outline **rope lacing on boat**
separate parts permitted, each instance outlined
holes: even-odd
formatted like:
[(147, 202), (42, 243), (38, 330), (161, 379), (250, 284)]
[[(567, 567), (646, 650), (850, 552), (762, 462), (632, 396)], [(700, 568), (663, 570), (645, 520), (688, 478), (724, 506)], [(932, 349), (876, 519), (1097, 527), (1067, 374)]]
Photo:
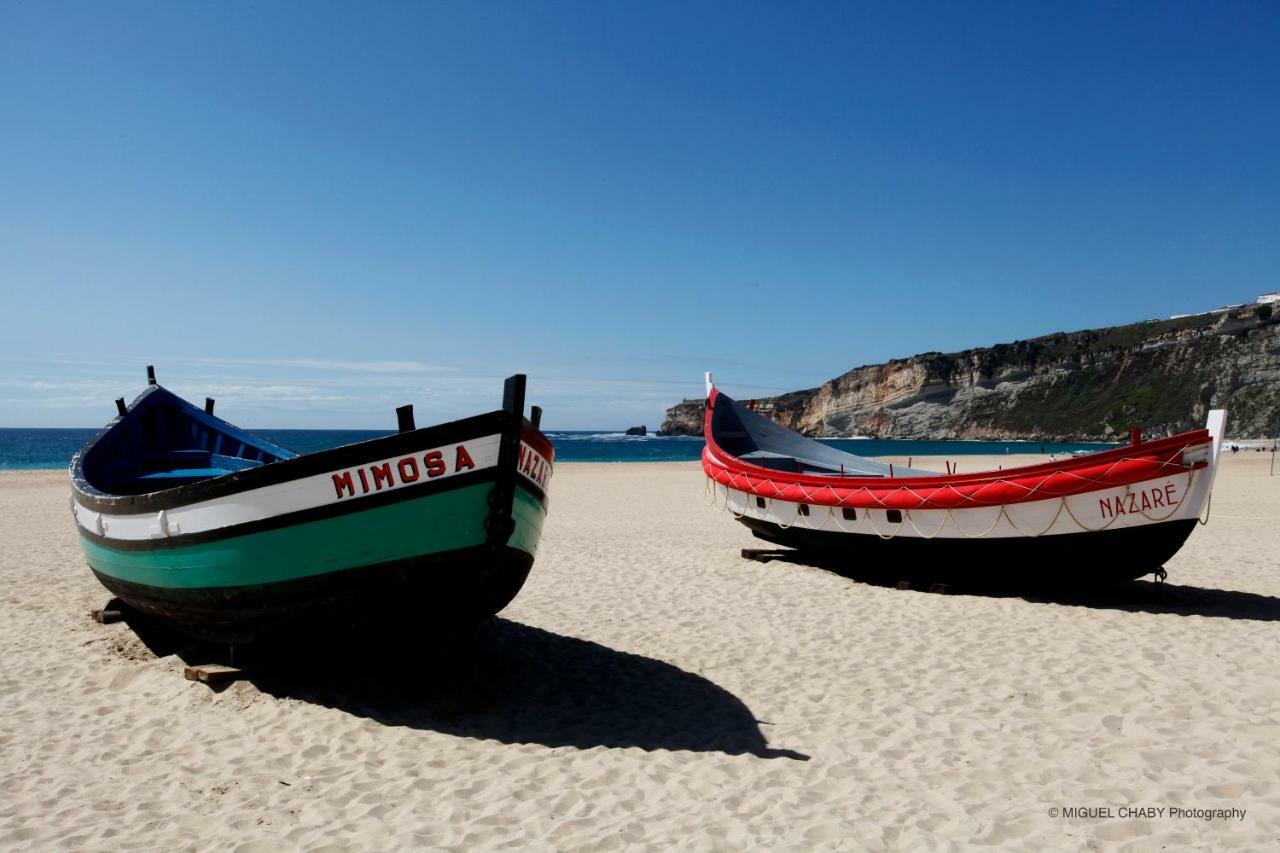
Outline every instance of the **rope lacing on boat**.
[[(978, 495), (989, 487), (999, 485), (1017, 486), (1025, 492), (1023, 499), (1015, 502), (970, 507), (965, 509), (994, 509), (995, 515), (989, 527), (980, 533), (968, 533), (953, 516), (954, 507), (929, 507), (931, 499), (921, 498), (916, 510), (943, 510), (943, 518), (931, 532), (922, 531), (909, 508), (889, 507), (886, 500), (902, 492), (917, 495), (909, 487), (899, 486), (882, 497), (864, 485), (843, 495), (828, 483), (810, 491), (803, 483), (787, 482), (783, 486), (799, 488), (803, 500), (781, 500), (796, 507), (789, 522), (772, 521), (784, 530), (792, 528), (801, 516), (800, 504), (816, 503), (827, 508), (827, 514), (815, 530), (824, 530), (831, 521), (843, 533), (861, 533), (869, 526), (872, 533), (885, 540), (894, 539), (908, 524), (920, 539), (933, 539), (940, 535), (949, 522), (962, 538), (982, 538), (991, 534), (1003, 518), (1020, 536), (1039, 539), (1055, 527), (1064, 512), (1082, 532), (1100, 532), (1112, 526), (1121, 515), (1115, 514), (1102, 526), (1090, 527), (1078, 518), (1066, 499), (1095, 491), (1087, 489), (1069, 494), (1054, 495), (1059, 503), (1052, 520), (1039, 531), (1025, 531), (1009, 513), (1009, 507), (1031, 502), (1046, 481), (1059, 473), (1102, 488), (1116, 488), (1105, 479), (1122, 463), (1136, 460), (1125, 457), (1114, 462), (1098, 477), (1086, 477), (1073, 471), (1058, 470), (1042, 477), (1039, 483), (1030, 487), (1003, 477), (984, 484), (971, 494), (960, 492), (951, 482), (943, 485), (964, 501), (978, 505)], [(723, 507), (736, 519), (747, 517), (766, 519), (773, 509), (775, 498), (782, 494), (783, 487), (771, 479), (735, 473), (717, 465), (714, 474), (708, 472), (707, 487), (711, 492), (710, 504), (721, 503), (715, 485), (724, 485)], [(1154, 524), (1168, 520), (1177, 513), (1193, 490), (1198, 468), (1175, 462), (1144, 457), (1140, 461), (1156, 463), (1160, 469), (1177, 469), (1172, 476), (1187, 475), (1187, 484), (1178, 501), (1170, 505), (1169, 511), (1158, 517), (1142, 509), (1124, 515), (1140, 515)], [(872, 509), (900, 509), (904, 519), (888, 534), (881, 531), (867, 510)], [(732, 507), (731, 493), (734, 489), (744, 495), (764, 498), (767, 502), (760, 515), (753, 514), (750, 501), (744, 502), (744, 512), (738, 513)], [(854, 498), (863, 495), (874, 501), (875, 507), (855, 506), (857, 523), (850, 528), (844, 523), (843, 512), (837, 517), (835, 509), (850, 508)], [(1207, 524), (1211, 504), (1210, 494), (1203, 517), (1197, 517), (1200, 524)], [(1125, 483), (1123, 500), (1131, 495), (1133, 483)], [(1182, 452), (1195, 445), (1189, 444), (1169, 457), (1180, 457)], [(759, 494), (763, 487), (773, 490), (773, 496)], [(826, 501), (819, 497), (825, 489), (829, 493)], [(1155, 479), (1161, 475), (1155, 474), (1142, 479)], [(704, 469), (710, 467), (704, 459)]]

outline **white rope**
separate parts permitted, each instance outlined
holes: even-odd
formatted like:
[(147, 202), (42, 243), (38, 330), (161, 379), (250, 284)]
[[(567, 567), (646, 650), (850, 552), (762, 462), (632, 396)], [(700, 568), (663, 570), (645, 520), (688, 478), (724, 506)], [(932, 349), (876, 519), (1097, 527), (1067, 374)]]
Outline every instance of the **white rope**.
[(908, 521), (919, 537), (927, 540), (935, 538), (942, 530), (950, 517), (950, 512), (949, 510), (944, 513), (940, 523), (932, 533), (927, 535), (922, 532), (911, 514), (911, 510), (907, 510), (905, 514)]
[(963, 529), (951, 514), (951, 509), (946, 510), (947, 514), (962, 537), (969, 539), (985, 538), (995, 529), (1004, 513), (1004, 507), (1001, 505), (992, 523), (986, 530), (981, 533), (974, 535), (966, 533)]
[(1042, 530), (1038, 533), (1028, 534), (1020, 528), (1009, 513), (1006, 505), (1001, 505), (1001, 512), (1009, 523), (1011, 527), (1020, 534), (1032, 538), (1038, 538), (1046, 534), (1057, 522), (1063, 510), (1066, 505), (1065, 496), (1060, 496), (1058, 509), (1050, 523)]

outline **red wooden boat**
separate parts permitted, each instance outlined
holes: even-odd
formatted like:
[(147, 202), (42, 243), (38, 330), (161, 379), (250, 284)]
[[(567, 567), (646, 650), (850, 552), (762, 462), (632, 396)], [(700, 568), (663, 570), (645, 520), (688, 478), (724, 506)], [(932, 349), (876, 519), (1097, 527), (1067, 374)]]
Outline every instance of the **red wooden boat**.
[(872, 569), (892, 567), (932, 576), (966, 580), (1008, 579), (1033, 582), (1115, 582), (1163, 572), (1164, 563), (1179, 550), (1208, 506), (1225, 424), (1225, 410), (1209, 413), (1207, 428), (1125, 446), (1045, 464), (978, 473), (948, 474), (895, 466), (843, 452), (782, 427), (716, 389), (708, 373), (703, 468), (718, 500), (759, 539)]

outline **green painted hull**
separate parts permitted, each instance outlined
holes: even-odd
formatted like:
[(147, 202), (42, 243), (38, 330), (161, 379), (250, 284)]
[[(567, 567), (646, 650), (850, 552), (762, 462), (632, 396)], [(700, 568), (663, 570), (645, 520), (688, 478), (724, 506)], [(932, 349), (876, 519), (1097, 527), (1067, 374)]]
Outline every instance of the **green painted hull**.
[[(485, 541), (486, 500), (493, 484), (484, 483), (335, 517), (206, 543), (160, 550), (116, 550), (80, 537), (89, 564), (98, 573), (135, 584), (170, 589), (200, 589), (275, 583), (364, 566), (478, 546)], [(535, 556), (545, 512), (539, 502), (522, 489), (517, 489), (514, 515), (517, 527), (506, 544)]]
[(483, 618), (504, 607), (521, 587), (536, 554), (546, 510), (543, 504), (523, 487), (516, 487), (512, 516), (515, 528), (503, 547), (487, 546), (485, 525), (493, 483), (481, 483), (332, 517), (185, 546), (147, 550), (120, 550), (80, 537), (88, 562), (103, 584), (128, 604), (200, 635), (233, 640), (250, 640), (261, 628), (310, 619), (339, 609), (352, 618), (376, 616), (390, 606), (412, 606), (425, 613), (435, 608), (442, 617)]

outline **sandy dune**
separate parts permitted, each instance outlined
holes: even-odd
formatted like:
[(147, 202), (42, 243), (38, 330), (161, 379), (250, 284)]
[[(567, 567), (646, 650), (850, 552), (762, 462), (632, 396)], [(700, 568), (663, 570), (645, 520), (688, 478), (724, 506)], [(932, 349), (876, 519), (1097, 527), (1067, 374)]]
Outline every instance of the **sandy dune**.
[[(1167, 586), (1141, 581), (1114, 591), (1060, 600), (904, 591), (803, 565), (742, 561), (738, 550), (756, 543), (729, 515), (706, 506), (701, 473), (694, 464), (561, 465), (554, 478), (552, 512), (539, 561), (523, 593), (495, 623), (461, 646), (428, 638), (395, 665), (269, 671), (219, 692), (181, 679), (182, 661), (154, 637), (142, 640), (126, 625), (97, 626), (85, 614), (107, 598), (83, 563), (69, 516), (64, 472), (0, 474), (4, 662), (0, 669), (0, 845), (36, 849), (488, 849), (518, 845), (541, 849), (965, 849), (985, 845), (1023, 849), (1262, 849), (1280, 846), (1280, 476), (1268, 479), (1264, 453), (1227, 457), (1213, 502), (1213, 518), (1170, 563)], [(1122, 816), (1122, 807), (1245, 809), (1244, 820)], [(1114, 816), (1050, 817), (1051, 808), (1110, 808)]]

